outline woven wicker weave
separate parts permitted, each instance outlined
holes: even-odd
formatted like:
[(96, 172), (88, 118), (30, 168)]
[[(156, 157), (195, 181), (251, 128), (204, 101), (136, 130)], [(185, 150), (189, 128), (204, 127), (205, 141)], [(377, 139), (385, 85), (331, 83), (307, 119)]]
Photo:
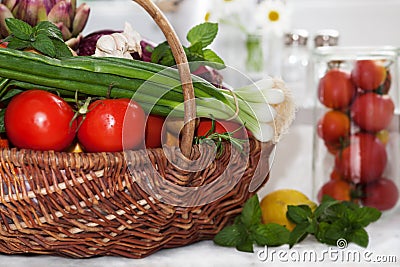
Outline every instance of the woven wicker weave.
[[(118, 153), (75, 153), (6, 149), (0, 150), (0, 252), (11, 254), (30, 253), (59, 255), (76, 258), (80, 258), (104, 255), (116, 255), (133, 258), (142, 258), (161, 249), (186, 245), (201, 240), (210, 239), (239, 213), (244, 203), (261, 186), (267, 181), (268, 167), (268, 159), (273, 147), (273, 143), (261, 143), (251, 138), (248, 147), (249, 154), (238, 151), (226, 143), (223, 155), (214, 160), (207, 168), (195, 172), (185, 171), (170, 162), (180, 162), (189, 166), (196, 163), (181, 155), (179, 147), (122, 152)], [(176, 62), (184, 64), (180, 71), (186, 100), (193, 98), (193, 89), (183, 50), (174, 33), (161, 13), (150, 0), (137, 0), (160, 26), (174, 51)], [(200, 147), (192, 145), (194, 125), (189, 123), (185, 130), (181, 147), (183, 154), (195, 159), (201, 156), (213, 155), (215, 148), (205, 145)], [(193, 194), (192, 189), (213, 184), (214, 194)], [(189, 100), (189, 106), (185, 106), (186, 121), (190, 120), (195, 114), (194, 102)], [(175, 184), (174, 190), (168, 189), (168, 184)], [(173, 205), (174, 200), (177, 204), (185, 201), (186, 205)], [(222, 194), (214, 200), (215, 192)], [(166, 153), (173, 159), (167, 160)]]

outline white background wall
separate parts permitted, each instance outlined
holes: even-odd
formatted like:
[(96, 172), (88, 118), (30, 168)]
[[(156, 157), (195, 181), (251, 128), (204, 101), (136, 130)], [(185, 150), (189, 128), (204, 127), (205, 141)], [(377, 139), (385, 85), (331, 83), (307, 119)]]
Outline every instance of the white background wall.
[[(288, 4), (292, 5), (293, 9), (292, 24), (293, 28), (305, 28), (312, 36), (318, 29), (333, 28), (339, 30), (341, 35), (340, 44), (345, 45), (389, 45), (400, 46), (400, 0), (287, 0)], [(78, 3), (87, 2), (93, 9), (85, 33), (105, 28), (122, 29), (125, 21), (131, 22), (138, 30), (156, 41), (161, 40), (162, 36), (151, 21), (137, 5), (130, 0), (78, 0)], [(192, 26), (202, 21), (208, 4), (208, 0), (185, 0), (177, 13), (168, 15), (179, 34), (183, 37), (187, 31)]]

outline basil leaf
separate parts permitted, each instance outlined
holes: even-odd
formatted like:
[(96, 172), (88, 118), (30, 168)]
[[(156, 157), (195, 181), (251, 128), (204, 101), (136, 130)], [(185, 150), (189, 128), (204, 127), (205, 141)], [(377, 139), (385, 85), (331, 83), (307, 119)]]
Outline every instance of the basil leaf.
[(211, 44), (215, 38), (218, 32), (218, 24), (216, 23), (205, 22), (194, 27), (188, 32), (187, 36), (187, 40), (192, 44), (194, 44), (200, 42), (202, 43), (202, 47), (204, 48)]
[(279, 246), (288, 243), (289, 239), (290, 231), (285, 227), (281, 225), (273, 223), (269, 223), (267, 224), (259, 224), (255, 226), (251, 229), (251, 237), (253, 238), (257, 245), (264, 246), (264, 245), (271, 246)]
[(31, 36), (33, 32), (33, 28), (27, 23), (21, 20), (13, 18), (7, 18), (5, 21), (7, 26), (12, 34), (17, 38), (25, 41), (29, 41), (31, 40)]
[(257, 224), (261, 222), (261, 209), (259, 204), (259, 200), (257, 194), (256, 194), (250, 198), (245, 202), (241, 215), (241, 220), (246, 227), (249, 227), (253, 225)]

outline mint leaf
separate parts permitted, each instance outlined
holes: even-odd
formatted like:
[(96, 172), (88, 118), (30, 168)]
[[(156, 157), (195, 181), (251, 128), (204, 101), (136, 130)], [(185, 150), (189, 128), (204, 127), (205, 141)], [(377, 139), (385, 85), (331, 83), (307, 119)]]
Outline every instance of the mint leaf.
[(32, 43), (33, 48), (44, 54), (49, 56), (54, 57), (56, 53), (56, 50), (54, 45), (52, 41), (47, 35), (43, 34), (39, 34), (36, 36), (36, 40)]
[(259, 204), (259, 200), (257, 194), (256, 194), (250, 198), (245, 202), (241, 215), (241, 220), (246, 227), (249, 227), (253, 225), (258, 224), (261, 222), (261, 209)]
[(290, 205), (288, 207), (287, 215), (286, 213), (288, 219), (297, 224), (306, 223), (304, 222), (308, 223), (309, 221), (309, 219), (312, 215), (312, 211), (310, 207), (306, 205), (300, 205), (296, 206)]
[(213, 51), (209, 49), (204, 49), (203, 52), (204, 60), (211, 63), (207, 63), (209, 66), (219, 70), (225, 68), (225, 64), (223, 60)]
[(314, 212), (314, 216), (318, 219), (316, 220), (325, 219), (323, 218), (327, 216), (331, 216), (333, 215), (329, 213), (329, 208), (333, 206), (341, 203), (341, 202), (330, 197), (326, 195), (325, 195), (322, 200), (319, 206), (318, 206)]
[(252, 253), (254, 252), (253, 247), (253, 240), (252, 240), (248, 237), (246, 238), (236, 246), (236, 249), (243, 252), (247, 252)]
[(253, 238), (257, 245), (264, 246), (264, 245), (271, 246), (279, 246), (288, 243), (289, 239), (290, 231), (285, 227), (281, 225), (273, 223), (269, 223), (267, 224), (259, 224), (255, 226), (251, 229), (251, 237)]
[(204, 58), (203, 53), (203, 47), (201, 43), (202, 42), (198, 42), (188, 47), (190, 48), (185, 49), (185, 51), (187, 54), (187, 56), (192, 58), (192, 61), (201, 60)]
[(353, 242), (359, 245), (359, 246), (366, 247), (368, 246), (369, 240), (368, 233), (362, 228), (360, 228), (356, 230), (349, 236), (348, 240), (349, 242)]
[(290, 248), (294, 246), (293, 245), (299, 242), (305, 238), (308, 234), (309, 233), (308, 231), (310, 228), (310, 223), (304, 223), (300, 224), (297, 224), (290, 234), (288, 241)]
[(65, 41), (61, 41), (58, 39), (52, 39), (52, 42), (55, 48), (56, 53), (55, 54), (55, 58), (59, 58), (69, 57), (73, 56), (71, 51), (68, 47), (64, 42)]
[(213, 240), (215, 244), (222, 246), (231, 247), (235, 247), (242, 243), (244, 239), (243, 234), (245, 234), (245, 232), (240, 224), (235, 224), (233, 225), (224, 227), (214, 238)]
[(8, 42), (7, 48), (9, 48), (17, 50), (23, 49), (27, 48), (31, 46), (31, 42), (15, 38), (10, 38), (10, 40)]
[(151, 56), (151, 61), (154, 63), (158, 63), (167, 66), (171, 66), (175, 65), (175, 61), (171, 50), (170, 47), (167, 42), (163, 42), (154, 48), (154, 49)]
[(5, 20), (6, 24), (12, 34), (17, 38), (26, 41), (30, 41), (32, 33), (33, 33), (33, 28), (27, 23), (21, 20), (13, 18), (8, 18), (6, 19)]
[(378, 210), (376, 208), (368, 207), (362, 207), (356, 210), (355, 210), (353, 214), (356, 221), (361, 227), (365, 227), (369, 225), (371, 222), (375, 222), (376, 221), (380, 218), (382, 213)]
[(49, 21), (41, 21), (33, 29), (37, 35), (41, 34), (45, 34), (46, 35), (50, 38), (53, 38), (61, 41), (64, 42), (62, 34), (58, 27), (53, 23)]
[(218, 31), (218, 24), (216, 23), (205, 22), (194, 27), (188, 32), (187, 36), (187, 40), (192, 44), (194, 44), (200, 42), (202, 43), (202, 47), (204, 48), (211, 44), (217, 35)]

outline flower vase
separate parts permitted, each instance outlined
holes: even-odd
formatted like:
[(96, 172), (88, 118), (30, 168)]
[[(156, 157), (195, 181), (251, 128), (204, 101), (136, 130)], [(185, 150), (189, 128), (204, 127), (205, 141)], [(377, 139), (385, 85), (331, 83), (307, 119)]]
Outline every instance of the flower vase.
[(264, 68), (263, 43), (263, 39), (262, 35), (254, 34), (249, 34), (248, 36), (247, 34), (246, 45), (246, 49), (247, 55), (245, 68), (248, 75), (253, 76), (262, 76), (262, 73)]

